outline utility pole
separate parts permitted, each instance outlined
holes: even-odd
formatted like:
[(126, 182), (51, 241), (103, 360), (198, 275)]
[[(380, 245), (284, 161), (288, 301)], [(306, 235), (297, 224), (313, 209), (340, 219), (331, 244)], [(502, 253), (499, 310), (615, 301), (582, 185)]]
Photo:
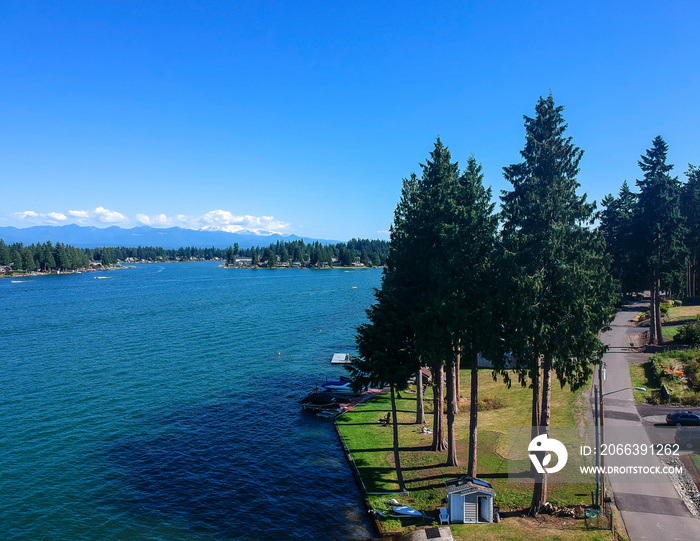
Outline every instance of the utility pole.
[(594, 389), (595, 417), (595, 431), (596, 463), (595, 486), (595, 491), (594, 506), (599, 507), (600, 496), (599, 493), (600, 488), (599, 479), (600, 475), (599, 471), (600, 461), (600, 435), (599, 406), (599, 393), (598, 386), (595, 384)]

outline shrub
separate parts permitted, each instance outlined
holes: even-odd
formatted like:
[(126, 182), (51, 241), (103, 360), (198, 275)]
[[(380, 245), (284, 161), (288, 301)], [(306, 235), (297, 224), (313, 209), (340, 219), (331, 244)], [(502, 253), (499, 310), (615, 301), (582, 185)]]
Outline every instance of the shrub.
[(655, 387), (660, 386), (662, 377), (664, 376), (665, 368), (662, 362), (655, 358), (651, 361), (651, 373), (648, 378), (650, 383)]
[(680, 404), (682, 400), (681, 395), (677, 392), (672, 392), (669, 397), (668, 402), (672, 404)]
[(695, 393), (691, 395), (685, 395), (681, 400), (682, 405), (691, 406), (700, 406), (700, 393)]
[(653, 380), (654, 385), (660, 385), (661, 383), (670, 384), (680, 382), (682, 381), (682, 377), (683, 372), (677, 371), (672, 368), (669, 360), (660, 358), (653, 356), (652, 361), (650, 384)]
[(478, 411), (483, 411), (496, 410), (501, 408), (502, 406), (501, 402), (496, 398), (486, 398), (479, 401), (478, 407)]
[[(663, 302), (659, 304), (659, 309), (661, 317), (666, 317), (671, 306), (671, 304), (667, 302)], [(645, 320), (650, 319), (651, 315), (649, 310), (647, 310), (642, 312), (641, 320)]]
[(684, 325), (678, 330), (674, 336), (675, 341), (683, 344), (687, 344), (693, 346), (700, 345), (700, 316), (698, 316), (695, 321), (690, 322)]

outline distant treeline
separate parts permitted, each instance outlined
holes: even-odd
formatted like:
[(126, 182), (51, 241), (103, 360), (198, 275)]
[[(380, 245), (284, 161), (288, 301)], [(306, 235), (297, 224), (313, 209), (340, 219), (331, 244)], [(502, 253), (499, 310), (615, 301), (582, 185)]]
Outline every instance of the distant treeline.
[(89, 267), (91, 261), (100, 261), (105, 267), (128, 259), (150, 261), (222, 260), (232, 263), (239, 257), (247, 257), (252, 259), (254, 264), (268, 263), (271, 267), (284, 262), (308, 262), (313, 265), (320, 263), (337, 264), (343, 266), (350, 265), (358, 260), (368, 266), (377, 266), (384, 265), (389, 251), (389, 242), (381, 240), (353, 239), (346, 243), (322, 244), (318, 241), (308, 244), (301, 240), (286, 242), (279, 241), (268, 246), (240, 249), (237, 243), (227, 248), (204, 248), (186, 247), (175, 249), (166, 249), (159, 247), (127, 247), (77, 248), (66, 244), (46, 242), (26, 246), (21, 243), (15, 243), (8, 245), (0, 238), (0, 266), (12, 265), (12, 271), (48, 271), (55, 270), (66, 271)]
[(228, 263), (233, 263), (236, 257), (243, 257), (252, 258), (253, 264), (266, 263), (272, 266), (281, 263), (308, 262), (312, 265), (319, 263), (337, 264), (341, 266), (348, 266), (357, 261), (367, 266), (381, 266), (385, 265), (389, 250), (389, 242), (381, 240), (352, 239), (346, 243), (322, 244), (317, 241), (308, 244), (301, 240), (286, 242), (278, 241), (264, 248), (259, 247), (240, 249), (237, 243), (225, 251), (224, 257)]

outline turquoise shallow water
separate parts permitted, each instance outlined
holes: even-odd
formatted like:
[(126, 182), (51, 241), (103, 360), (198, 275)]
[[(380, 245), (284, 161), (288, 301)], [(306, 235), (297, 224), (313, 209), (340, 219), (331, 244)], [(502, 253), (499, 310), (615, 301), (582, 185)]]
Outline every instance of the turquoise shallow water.
[(381, 271), (228, 270), (211, 263), (141, 265), (113, 272), (0, 281), (0, 538), (7, 540), (53, 540), (364, 539), (371, 535), (361, 500), (331, 424), (300, 411), (297, 402), (314, 385), (340, 372), (329, 364), (332, 353), (353, 349), (355, 328), (365, 320), (364, 310), (373, 302), (373, 288), (379, 286)]

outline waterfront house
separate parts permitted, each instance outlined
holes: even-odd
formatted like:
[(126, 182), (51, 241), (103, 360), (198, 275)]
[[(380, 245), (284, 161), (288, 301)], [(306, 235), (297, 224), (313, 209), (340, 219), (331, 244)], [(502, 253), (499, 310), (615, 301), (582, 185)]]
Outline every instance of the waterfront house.
[(252, 266), (253, 259), (251, 256), (250, 258), (246, 257), (237, 257), (239, 258), (235, 258), (235, 266), (240, 267), (245, 267)]
[[(493, 365), (492, 361), (483, 357), (480, 352), (477, 356), (477, 362), (478, 368), (487, 368), (492, 369)], [(515, 360), (510, 354), (506, 354), (507, 359), (504, 364), (504, 368), (508, 369), (515, 367)]]

